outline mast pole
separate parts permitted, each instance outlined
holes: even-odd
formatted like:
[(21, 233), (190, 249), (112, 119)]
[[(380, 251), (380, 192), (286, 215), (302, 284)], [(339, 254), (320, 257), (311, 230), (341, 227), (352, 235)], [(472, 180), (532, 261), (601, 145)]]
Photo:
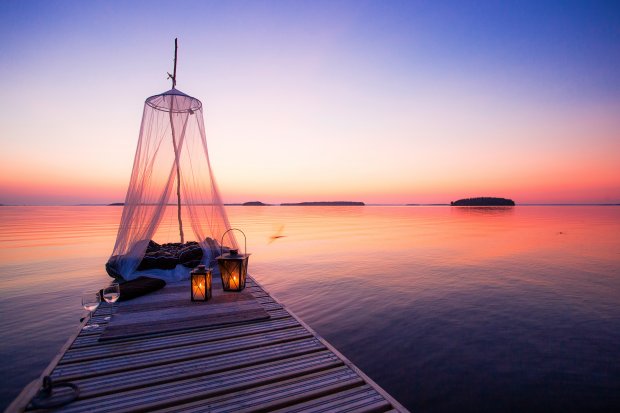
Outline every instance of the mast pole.
[(176, 78), (177, 60), (178, 40), (179, 39), (175, 38), (175, 47), (174, 62), (174, 66), (172, 78), (173, 88), (177, 87), (176, 86)]
[[(173, 121), (174, 95), (171, 98), (171, 105), (169, 114), (172, 134), (173, 144), (175, 154), (175, 158), (177, 178), (177, 215), (179, 224), (180, 238), (180, 242), (184, 244), (184, 236), (181, 212), (181, 203), (180, 184), (181, 178), (179, 157), (174, 125)], [(174, 64), (173, 75), (168, 74), (172, 81), (172, 88), (174, 89), (176, 85), (177, 52), (178, 48), (177, 38), (175, 38), (175, 45)]]

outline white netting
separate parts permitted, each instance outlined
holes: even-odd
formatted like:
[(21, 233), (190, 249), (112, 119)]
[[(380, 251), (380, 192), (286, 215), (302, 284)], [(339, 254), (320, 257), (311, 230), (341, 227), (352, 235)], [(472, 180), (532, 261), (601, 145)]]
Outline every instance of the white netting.
[[(145, 274), (171, 281), (187, 278), (190, 268), (179, 263), (173, 267), (168, 258), (166, 269), (151, 268), (143, 262), (147, 248), (155, 260), (153, 249), (160, 248), (157, 243), (195, 240), (203, 253), (200, 261), (208, 265), (219, 252), (218, 245), (224, 232), (230, 227), (211, 169), (206, 142), (202, 106), (201, 102), (173, 88), (167, 92), (148, 98), (145, 103), (137, 148), (131, 177), (125, 201), (114, 250), (106, 266), (109, 274), (130, 280)], [(158, 231), (163, 219), (174, 215), (175, 231)], [(238, 248), (232, 232), (228, 232), (223, 245)], [(191, 244), (172, 246), (187, 253)], [(160, 261), (164, 261), (167, 251), (162, 250)], [(182, 207), (177, 205), (180, 197)], [(167, 238), (174, 235), (175, 239)], [(192, 256), (196, 258), (195, 250)]]

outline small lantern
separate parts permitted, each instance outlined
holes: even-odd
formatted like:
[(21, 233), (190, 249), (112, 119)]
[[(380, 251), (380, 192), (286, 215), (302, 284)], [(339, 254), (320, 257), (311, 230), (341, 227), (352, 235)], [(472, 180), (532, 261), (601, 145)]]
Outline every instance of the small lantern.
[(191, 293), (191, 301), (208, 301), (212, 296), (212, 278), (211, 269), (207, 269), (205, 265), (199, 265), (198, 267), (191, 271), (190, 277)]
[(241, 232), (244, 237), (244, 254), (239, 254), (237, 249), (231, 249), (228, 254), (221, 253), (217, 260), (221, 276), (223, 291), (242, 291), (245, 287), (249, 255), (247, 252), (247, 244), (245, 235), (242, 230), (234, 229), (229, 229), (223, 234), (221, 246), (223, 246), (224, 235), (230, 231), (235, 230)]

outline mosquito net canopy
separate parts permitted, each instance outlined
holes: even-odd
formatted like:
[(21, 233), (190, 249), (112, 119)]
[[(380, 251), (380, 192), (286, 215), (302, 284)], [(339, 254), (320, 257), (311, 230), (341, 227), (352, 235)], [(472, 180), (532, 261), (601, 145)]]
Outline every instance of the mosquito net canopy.
[[(211, 167), (206, 143), (202, 102), (174, 88), (166, 92), (146, 99), (132, 172), (125, 200), (118, 232), (113, 252), (106, 265), (107, 272), (112, 276), (129, 280), (145, 275), (172, 281), (180, 280), (188, 277), (190, 269), (201, 263), (210, 265), (219, 253), (222, 236), (230, 227)], [(238, 248), (232, 232), (228, 232), (223, 242), (224, 246)]]

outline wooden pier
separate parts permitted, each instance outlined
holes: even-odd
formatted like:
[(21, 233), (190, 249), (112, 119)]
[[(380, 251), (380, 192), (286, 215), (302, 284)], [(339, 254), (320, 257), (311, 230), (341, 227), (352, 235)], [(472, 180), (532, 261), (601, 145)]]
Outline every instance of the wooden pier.
[[(118, 309), (108, 327), (104, 318), (111, 309), (102, 304), (91, 322), (99, 324), (99, 329), (81, 330), (70, 339), (39, 379), (25, 388), (7, 411), (38, 411), (27, 406), (40, 388), (44, 376), (50, 375), (55, 382), (69, 382), (79, 386), (79, 399), (52, 411), (67, 412), (254, 412), (261, 411), (304, 412), (407, 412), (403, 407), (301, 320), (277, 302), (253, 279), (249, 278), (245, 291), (250, 300), (215, 303), (189, 303), (179, 308), (160, 304), (183, 296), (189, 302), (189, 282), (168, 285), (160, 291), (127, 302), (117, 303)], [(170, 320), (182, 312), (194, 314), (197, 308), (214, 312), (211, 322), (192, 324), (185, 321), (176, 325)], [(213, 288), (221, 288), (216, 277)], [(138, 328), (132, 321), (142, 321)], [(210, 319), (208, 313), (201, 320)]]

